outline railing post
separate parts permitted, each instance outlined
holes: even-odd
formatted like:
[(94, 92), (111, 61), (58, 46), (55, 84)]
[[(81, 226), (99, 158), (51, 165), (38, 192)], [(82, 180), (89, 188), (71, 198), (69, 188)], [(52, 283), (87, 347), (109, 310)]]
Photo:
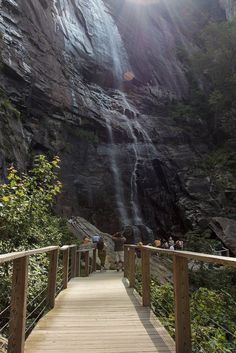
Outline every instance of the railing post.
[(71, 249), (71, 278), (74, 278), (76, 275), (76, 256), (77, 246), (73, 246)]
[(76, 262), (76, 276), (79, 277), (81, 276), (81, 252), (79, 251), (77, 251)]
[(96, 264), (97, 250), (95, 247), (93, 250), (92, 268), (92, 271), (95, 272), (96, 272)]
[(85, 276), (89, 276), (89, 251), (85, 251), (84, 253), (85, 263)]
[(128, 247), (126, 244), (124, 247), (124, 277), (127, 278), (128, 276), (128, 270), (129, 254)]
[(150, 283), (150, 254), (149, 250), (145, 249), (146, 248), (141, 247), (141, 262), (142, 282), (142, 294), (143, 306), (146, 306), (144, 307), (150, 306), (151, 302)]
[(129, 250), (128, 261), (128, 274), (129, 286), (130, 288), (134, 288), (135, 282), (135, 248), (131, 248), (130, 246)]
[(48, 290), (47, 297), (48, 305), (50, 309), (54, 308), (55, 304), (56, 288), (57, 271), (58, 263), (58, 258), (59, 250), (57, 249), (52, 251), (49, 254), (49, 263), (48, 282)]
[(13, 276), (12, 283), (11, 304), (10, 311), (9, 334), (8, 349), (8, 353), (23, 353), (24, 351), (25, 334), (26, 318), (26, 311), (27, 291), (28, 269), (28, 256), (27, 256), (13, 260)]
[(68, 278), (69, 262), (69, 248), (65, 248), (67, 249), (63, 250), (63, 289), (66, 289), (68, 284)]
[(177, 255), (174, 255), (173, 263), (174, 267), (173, 271), (174, 277), (175, 303), (175, 333), (176, 349), (176, 353), (192, 353), (191, 340), (191, 333), (190, 316), (189, 293), (188, 267), (188, 261), (187, 259)]

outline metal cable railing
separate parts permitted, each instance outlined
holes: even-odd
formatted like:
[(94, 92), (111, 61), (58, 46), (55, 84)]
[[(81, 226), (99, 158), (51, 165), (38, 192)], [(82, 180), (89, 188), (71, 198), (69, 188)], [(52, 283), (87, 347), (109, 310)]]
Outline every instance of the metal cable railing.
[[(0, 333), (10, 352), (18, 352), (23, 353), (24, 341), (33, 329), (39, 320), (46, 312), (54, 307), (56, 296), (63, 290), (67, 288), (68, 281), (76, 276), (79, 267), (77, 263), (79, 256), (77, 256), (77, 245), (68, 245), (61, 248), (55, 246), (0, 255), (0, 265), (4, 265), (3, 269), (0, 273), (6, 280), (2, 281), (2, 287), (6, 295), (4, 299), (4, 306), (0, 312)], [(86, 260), (87, 268), (89, 268), (89, 262)]]
[[(232, 258), (191, 252), (160, 249), (156, 249), (149, 246), (141, 246), (127, 245), (125, 248), (125, 275), (129, 280), (131, 288), (135, 286), (142, 296), (142, 301), (144, 306), (151, 306), (158, 318), (167, 329), (172, 337), (176, 339), (177, 350), (181, 352), (204, 353), (236, 353), (236, 292), (235, 288), (236, 264), (236, 259)], [(165, 278), (160, 271), (156, 271), (156, 278), (152, 281), (151, 274), (151, 266), (152, 252), (160, 252), (159, 256), (154, 258), (157, 264), (156, 258), (161, 258), (166, 255), (173, 257), (173, 279), (168, 283), (163, 283), (158, 276)], [(141, 254), (141, 260), (139, 260), (139, 270), (142, 274), (137, 276), (137, 265), (135, 268), (135, 258), (136, 248)], [(161, 271), (163, 271), (163, 263), (160, 263)], [(133, 279), (136, 274), (136, 281)]]
[[(27, 328), (26, 326), (26, 335), (27, 337), (35, 326), (36, 324), (43, 315), (47, 309), (48, 308), (47, 303), (41, 310), (39, 313), (30, 324)], [(44, 303), (46, 299), (45, 297), (44, 301)]]

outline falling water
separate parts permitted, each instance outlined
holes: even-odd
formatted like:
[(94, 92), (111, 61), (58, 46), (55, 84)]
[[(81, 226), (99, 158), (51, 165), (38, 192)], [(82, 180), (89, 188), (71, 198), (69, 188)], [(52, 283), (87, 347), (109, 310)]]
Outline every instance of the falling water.
[[(74, 0), (73, 2), (66, 0), (53, 0), (53, 6), (55, 21), (55, 30), (57, 31), (59, 27), (63, 33), (65, 38), (67, 49), (72, 50), (82, 50), (90, 56), (92, 56), (99, 65), (112, 68), (115, 86), (119, 88), (120, 92), (119, 96), (123, 106), (132, 111), (133, 111), (124, 93), (122, 93), (123, 79), (124, 72), (132, 72), (126, 51), (118, 29), (113, 19), (108, 13), (106, 6), (102, 0), (90, 0), (88, 5), (87, 0)], [(135, 132), (138, 131), (143, 137), (144, 141), (148, 141), (147, 145), (152, 145), (151, 140), (146, 132), (135, 118), (131, 120), (124, 114), (123, 117), (130, 136), (132, 140), (132, 145), (134, 160), (131, 175), (131, 182), (130, 204), (126, 204), (127, 196), (124, 195), (124, 187), (120, 170), (118, 166), (117, 149), (113, 136), (113, 131), (110, 117), (107, 113), (105, 120), (110, 145), (109, 152), (110, 163), (112, 174), (114, 179), (115, 197), (121, 223), (130, 225), (129, 212), (130, 207), (132, 211), (132, 224), (143, 224), (142, 214), (138, 199), (137, 175), (140, 156), (140, 148), (137, 137)], [(75, 91), (75, 84), (72, 80), (71, 85), (71, 92), (74, 110), (77, 106)], [(84, 14), (83, 19), (84, 23), (79, 22), (77, 14), (78, 10)]]
[[(118, 86), (121, 87), (122, 82), (123, 72), (127, 70), (128, 64), (127, 55), (123, 47), (121, 38), (116, 26), (111, 17), (107, 15), (105, 5), (99, 0), (93, 0), (93, 5), (96, 10), (95, 12), (97, 17), (96, 20), (100, 22), (101, 27), (103, 27), (103, 31), (106, 35), (108, 39), (109, 46), (112, 63), (114, 78)], [(106, 125), (111, 146), (109, 151), (110, 155), (110, 162), (114, 180), (116, 195), (116, 200), (118, 211), (120, 215), (121, 223), (126, 224), (130, 224), (130, 221), (125, 203), (124, 190), (123, 184), (118, 165), (117, 161), (115, 145), (113, 137), (113, 133), (111, 124), (108, 118), (106, 116)], [(140, 222), (138, 210), (134, 201), (133, 200), (132, 205), (136, 219)], [(135, 183), (136, 186), (136, 180)]]
[(115, 147), (113, 136), (113, 134), (112, 127), (108, 118), (106, 116), (106, 124), (108, 132), (109, 139), (111, 144), (111, 146), (109, 150), (110, 158), (111, 168), (113, 175), (114, 181), (116, 202), (121, 222), (122, 220), (123, 225), (127, 225), (131, 223), (130, 222), (127, 211), (125, 205), (124, 191), (117, 162)]
[[(133, 170), (131, 178), (131, 203), (133, 215), (133, 220), (134, 224), (143, 224), (140, 207), (139, 205), (138, 198), (137, 176), (138, 160), (139, 155), (138, 148), (138, 141), (136, 136), (134, 130), (133, 126), (130, 120), (124, 115), (131, 137), (133, 141), (132, 148), (133, 146), (134, 157), (135, 157)], [(126, 98), (125, 93), (121, 92), (122, 103), (130, 110), (131, 110), (131, 108)]]
[(105, 36), (107, 36), (108, 41), (109, 45), (112, 62), (113, 68), (113, 72), (115, 75), (115, 79), (119, 82), (122, 76), (122, 59), (121, 54), (122, 42), (118, 31), (110, 16), (107, 15), (105, 6), (101, 0), (93, 0), (93, 2), (95, 9), (95, 13), (97, 17), (96, 20), (101, 22), (100, 26), (103, 28)]
[[(123, 81), (123, 74), (128, 71), (132, 71), (129, 66), (126, 53), (123, 47), (121, 38), (116, 26), (112, 21), (111, 17), (107, 15), (105, 5), (99, 0), (93, 0), (93, 6), (97, 7), (96, 12), (97, 17), (95, 21), (100, 21), (100, 24), (103, 28), (103, 32), (107, 35), (112, 61), (112, 66), (115, 80), (117, 86), (120, 90), (120, 96), (122, 101), (122, 105), (128, 109), (133, 111), (128, 102), (125, 95), (122, 91)], [(132, 224), (144, 224), (138, 198), (137, 173), (139, 158), (138, 142), (133, 124), (137, 123), (135, 127), (139, 132), (141, 129), (141, 134), (144, 135), (143, 130), (136, 120), (132, 121), (124, 114), (123, 117), (133, 142), (132, 144), (134, 159), (134, 163), (131, 178), (131, 187), (130, 202), (132, 213)], [(112, 127), (108, 119), (106, 117), (106, 124), (111, 145), (110, 156), (111, 166), (115, 183), (116, 193), (116, 199), (119, 212), (123, 223), (129, 224), (128, 213), (125, 204), (124, 189), (116, 158), (114, 146)]]

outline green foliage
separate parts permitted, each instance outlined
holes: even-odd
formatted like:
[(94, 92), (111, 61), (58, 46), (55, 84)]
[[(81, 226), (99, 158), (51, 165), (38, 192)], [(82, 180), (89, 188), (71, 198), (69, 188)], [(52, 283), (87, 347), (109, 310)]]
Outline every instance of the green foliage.
[(97, 144), (99, 142), (98, 137), (94, 132), (86, 130), (81, 128), (78, 128), (74, 131), (75, 133), (78, 137), (87, 141), (91, 143), (93, 143)]
[[(66, 222), (62, 219), (53, 215), (51, 209), (53, 203), (56, 195), (60, 192), (62, 185), (58, 179), (57, 172), (59, 168), (59, 157), (54, 157), (50, 162), (44, 155), (40, 155), (35, 158), (32, 169), (27, 173), (20, 174), (13, 166), (8, 169), (7, 183), (0, 185), (0, 253), (5, 253), (53, 245), (58, 245), (74, 243), (74, 239), (67, 229)], [(28, 327), (40, 313), (42, 308), (39, 304), (45, 296), (45, 292), (40, 294), (47, 286), (48, 259), (46, 255), (39, 255), (34, 257), (30, 257), (28, 292), (28, 311), (29, 315), (34, 309), (33, 315), (29, 316), (27, 323)], [(11, 281), (12, 267), (11, 263), (0, 266), (0, 304), (1, 310), (9, 305)], [(5, 323), (0, 320), (1, 325)], [(36, 301), (32, 300), (36, 297)]]
[[(5, 111), (5, 113), (12, 115), (17, 118), (20, 118), (21, 116), (20, 112), (19, 112), (9, 100), (6, 96), (4, 92), (0, 89), (0, 108), (3, 108)], [(0, 59), (1, 61), (1, 56)], [(0, 68), (1, 70), (1, 66)]]
[(202, 73), (209, 79), (213, 86), (213, 90), (217, 90), (217, 93), (221, 93), (225, 104), (236, 104), (233, 100), (236, 96), (236, 69), (235, 65), (236, 59), (235, 45), (236, 37), (236, 19), (230, 22), (212, 23), (203, 30), (200, 36), (200, 39), (203, 49), (196, 54), (193, 59), (194, 68), (195, 68), (197, 72)]
[(236, 33), (236, 18), (230, 22), (213, 23), (206, 27), (202, 32), (199, 39), (201, 43), (202, 49), (197, 52), (192, 58), (193, 70), (207, 82), (208, 90), (208, 101), (211, 112), (214, 113), (216, 128), (219, 118), (226, 117), (230, 121), (231, 129), (227, 129), (230, 136), (234, 135), (236, 130), (234, 120), (235, 122), (236, 96), (236, 53), (235, 49)]
[(199, 114), (198, 113), (194, 108), (193, 106), (187, 104), (181, 103), (177, 103), (173, 108), (171, 113), (172, 116), (175, 120), (179, 119), (186, 120), (187, 118), (191, 119), (200, 118)]
[(197, 39), (199, 50), (195, 51), (192, 56), (188, 56), (185, 48), (177, 48), (177, 55), (183, 64), (188, 78), (190, 88), (188, 99), (181, 102), (176, 102), (170, 106), (170, 113), (173, 118), (180, 127), (191, 135), (205, 137), (211, 146), (215, 146), (214, 151), (203, 156), (202, 161), (195, 166), (197, 170), (210, 178), (210, 186), (213, 196), (222, 195), (225, 189), (235, 188), (236, 182), (236, 162), (235, 157), (234, 144), (236, 133), (236, 53), (235, 49), (236, 35), (236, 18), (232, 21), (212, 23), (204, 28), (199, 35)]
[[(218, 352), (231, 353), (235, 352), (236, 346), (236, 302), (233, 296), (225, 291), (214, 290), (206, 288), (199, 288), (192, 293), (190, 298), (191, 322), (193, 353), (214, 353)], [(161, 285), (155, 280), (151, 280), (151, 300), (154, 311), (158, 318), (167, 329), (172, 337), (175, 338), (174, 302), (174, 292), (173, 285), (169, 283)], [(137, 278), (138, 290), (140, 287), (140, 277)]]
[(13, 115), (18, 118), (20, 118), (21, 114), (20, 113), (12, 104), (7, 98), (3, 98), (5, 99), (0, 99), (0, 103), (1, 107), (3, 107), (7, 113), (9, 113)]
[(55, 237), (55, 232), (49, 232), (55, 225), (56, 220), (50, 215), (50, 208), (55, 197), (60, 191), (61, 185), (55, 173), (55, 169), (59, 169), (59, 158), (55, 157), (50, 163), (45, 156), (41, 155), (35, 158), (32, 170), (27, 174), (20, 175), (13, 166), (9, 168), (7, 179), (7, 183), (0, 185), (0, 224), (1, 234), (0, 239), (9, 241), (12, 245), (10, 250), (9, 247), (6, 251), (13, 250), (19, 246), (23, 246), (27, 247), (33, 244), (44, 245), (50, 240), (51, 243), (59, 243), (57, 234)]
[[(2, 89), (0, 89), (0, 108), (3, 108), (7, 114), (8, 113), (9, 113), (13, 115), (17, 118), (20, 118), (21, 114), (20, 113), (9, 100), (6, 96)], [(2, 53), (1, 55), (3, 39), (3, 35), (0, 31), (0, 70), (1, 70), (3, 65), (2, 62)]]
[(232, 296), (224, 292), (210, 290), (206, 288), (200, 288), (192, 294), (191, 301), (192, 332), (193, 348), (193, 352), (199, 352), (199, 347), (201, 347), (202, 351), (208, 353), (214, 353), (220, 351), (225, 353), (230, 352), (234, 352), (236, 347), (236, 326), (235, 321), (236, 317), (235, 313), (236, 303)]
[[(230, 22), (212, 23), (203, 29), (198, 38), (201, 48), (189, 57), (185, 49), (180, 47), (177, 48), (177, 55), (186, 68), (186, 74), (189, 80), (190, 88), (189, 97), (188, 101), (176, 105), (172, 107), (173, 117), (176, 118), (203, 119), (207, 121), (210, 129), (218, 128), (218, 120), (223, 116), (232, 121), (231, 126), (231, 130), (228, 128), (228, 133), (232, 135), (236, 132), (236, 115), (236, 57), (235, 45), (236, 39), (236, 18)], [(201, 80), (205, 88), (204, 92), (198, 88)], [(234, 128), (232, 132), (232, 124)]]
[(204, 253), (210, 254), (214, 254), (214, 249), (221, 248), (222, 248), (222, 245), (220, 241), (213, 239), (211, 239), (211, 232), (207, 230), (203, 232), (196, 229), (197, 230), (191, 231), (190, 231), (186, 234), (185, 249), (188, 251)]
[(229, 148), (221, 147), (223, 148), (219, 148), (205, 156), (203, 162), (199, 163), (199, 167), (210, 177), (211, 183), (219, 187), (224, 188), (231, 187), (235, 187), (236, 181), (235, 155), (234, 151)]
[(158, 284), (156, 280), (152, 280), (151, 283), (151, 300), (154, 310), (155, 314), (159, 317), (160, 317), (161, 321), (172, 337), (174, 337), (175, 332), (175, 328), (174, 305), (174, 296), (173, 287), (170, 283), (166, 283), (162, 285)]

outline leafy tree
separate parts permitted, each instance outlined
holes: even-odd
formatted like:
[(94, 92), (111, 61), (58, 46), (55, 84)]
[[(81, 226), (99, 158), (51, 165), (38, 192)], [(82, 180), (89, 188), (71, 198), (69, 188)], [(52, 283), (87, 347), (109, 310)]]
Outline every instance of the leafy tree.
[(44, 245), (49, 242), (58, 244), (59, 240), (58, 235), (51, 229), (54, 222), (54, 227), (57, 221), (51, 214), (50, 210), (54, 199), (61, 189), (61, 184), (55, 172), (59, 167), (59, 158), (55, 157), (50, 163), (44, 155), (40, 155), (35, 158), (32, 170), (27, 173), (19, 174), (13, 166), (9, 168), (6, 184), (0, 185), (0, 225), (1, 233), (0, 240), (7, 241), (8, 246), (7, 251), (11, 251), (20, 246), (28, 247), (34, 245)]
[[(228, 101), (229, 97), (235, 96), (236, 78), (236, 53), (235, 49), (236, 35), (236, 19), (230, 22), (213, 23), (206, 27), (201, 33), (200, 38), (203, 49), (196, 54), (195, 54), (193, 62), (196, 70), (200, 74), (204, 74), (211, 82), (214, 89), (226, 95), (225, 99)], [(231, 100), (229, 103), (233, 103)]]
[[(0, 253), (5, 253), (15, 251), (25, 250), (30, 248), (74, 243), (74, 239), (67, 229), (65, 221), (52, 213), (52, 207), (55, 197), (60, 191), (62, 186), (58, 178), (57, 173), (60, 161), (58, 157), (55, 157), (49, 162), (45, 156), (40, 155), (35, 158), (32, 169), (27, 173), (19, 173), (13, 166), (9, 167), (6, 183), (0, 185)], [(47, 255), (43, 254), (30, 257), (28, 289), (28, 311), (27, 328), (31, 325), (39, 314), (43, 312), (41, 304), (46, 292), (47, 282), (48, 260)], [(11, 284), (12, 264), (8, 263), (0, 267), (0, 274), (1, 278), (0, 287), (0, 311), (9, 305)], [(4, 326), (5, 322), (1, 316), (0, 321), (0, 327)], [(7, 334), (6, 329), (3, 334)], [(29, 314), (33, 311), (32, 315)]]

